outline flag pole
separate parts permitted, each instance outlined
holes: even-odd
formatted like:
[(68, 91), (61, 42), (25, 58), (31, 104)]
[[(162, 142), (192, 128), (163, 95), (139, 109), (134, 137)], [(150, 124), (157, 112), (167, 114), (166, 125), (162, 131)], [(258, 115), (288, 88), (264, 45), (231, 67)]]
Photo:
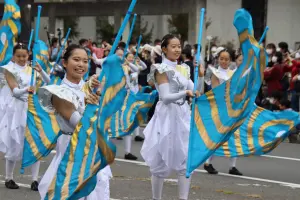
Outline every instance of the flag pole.
[[(204, 21), (205, 8), (202, 8), (200, 13), (201, 13), (198, 36), (198, 45), (197, 50), (196, 61), (194, 77), (194, 86), (193, 93), (195, 94), (196, 92), (198, 80), (198, 70), (201, 60), (201, 56), (200, 51), (202, 40), (203, 27)], [(194, 123), (195, 102), (195, 96), (192, 101), (192, 109), (190, 125), (190, 134), (189, 141), (191, 141), (193, 140), (192, 136), (194, 135), (192, 134), (193, 130), (195, 121)], [(188, 155), (187, 165), (186, 176), (188, 179), (190, 176), (190, 172), (188, 172), (189, 167), (191, 163), (191, 159)], [(189, 145), (189, 150), (187, 151), (190, 151), (190, 147)]]

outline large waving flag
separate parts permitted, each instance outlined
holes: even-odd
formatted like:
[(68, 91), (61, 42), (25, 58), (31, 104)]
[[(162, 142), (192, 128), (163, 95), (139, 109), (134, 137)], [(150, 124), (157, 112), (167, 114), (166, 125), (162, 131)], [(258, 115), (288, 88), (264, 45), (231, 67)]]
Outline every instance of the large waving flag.
[[(48, 45), (47, 47), (46, 43), (41, 40), (39, 40), (35, 42), (33, 48), (33, 56), (36, 58), (34, 58), (40, 65), (44, 71), (49, 75), (52, 68), (52, 66), (49, 60)], [(37, 89), (45, 84), (42, 79), (38, 79), (36, 85), (36, 87)]]
[(187, 174), (188, 175), (214, 153), (214, 151), (230, 138), (230, 137), (243, 123), (246, 120), (252, 109), (263, 78), (263, 72), (266, 65), (267, 58), (264, 50), (253, 37), (252, 19), (249, 13), (244, 9), (240, 9), (235, 13), (234, 24), (238, 32), (240, 42), (244, 58), (242, 65), (237, 70), (234, 74), (231, 79), (196, 99), (194, 117), (194, 125), (191, 129), (188, 155)]
[(219, 156), (234, 157), (256, 155), (262, 155), (268, 153), (278, 146), (282, 142), (287, 138), (290, 133), (289, 131), (298, 124), (300, 123), (299, 114), (293, 111), (288, 110), (280, 112), (273, 112), (262, 108), (255, 105), (253, 109), (251, 114), (239, 129), (232, 135), (228, 141), (215, 151), (215, 155)]
[(125, 76), (121, 64), (121, 60), (117, 55), (112, 55), (107, 58), (103, 65), (103, 70), (105, 82), (101, 98), (100, 107), (96, 105), (87, 105), (82, 118), (76, 128), (73, 134), (70, 142), (59, 166), (56, 175), (53, 180), (49, 180), (51, 184), (45, 199), (49, 200), (60, 199), (77, 199), (89, 195), (95, 187), (97, 182), (96, 175), (99, 171), (107, 165), (112, 163), (114, 160), (116, 148), (109, 140), (108, 136), (97, 127), (102, 120), (106, 121), (113, 113), (120, 109), (125, 98), (126, 94), (125, 83), (126, 85)]
[(16, 39), (20, 33), (21, 31), (21, 24), (20, 19), (21, 17), (20, 10), (19, 6), (15, 3), (15, 0), (5, 0), (4, 11), (4, 13), (0, 26), (0, 66), (6, 65), (12, 58), (13, 54), (13, 48), (15, 44)]
[(158, 94), (156, 90), (150, 93), (144, 93), (140, 92), (136, 94), (129, 92), (128, 93), (121, 109), (113, 115), (109, 121), (110, 125), (110, 132), (112, 138), (118, 137), (122, 137), (130, 134), (139, 126), (147, 122), (148, 115), (147, 114), (150, 109), (153, 105)]
[(49, 56), (48, 47), (45, 42), (41, 41), (43, 40), (37, 40), (39, 41), (35, 41), (33, 48), (33, 55), (37, 58), (35, 58), (37, 62), (41, 65), (42, 69), (47, 73), (48, 73), (49, 75), (52, 68), (51, 62), (50, 64), (49, 60)]
[(57, 139), (60, 135), (60, 129), (54, 112), (50, 113), (46, 112), (41, 106), (36, 94), (29, 94), (28, 100), (27, 123), (25, 134), (24, 143), (24, 148), (23, 152), (21, 172), (23, 172), (23, 169), (33, 164), (49, 154), (56, 146)]

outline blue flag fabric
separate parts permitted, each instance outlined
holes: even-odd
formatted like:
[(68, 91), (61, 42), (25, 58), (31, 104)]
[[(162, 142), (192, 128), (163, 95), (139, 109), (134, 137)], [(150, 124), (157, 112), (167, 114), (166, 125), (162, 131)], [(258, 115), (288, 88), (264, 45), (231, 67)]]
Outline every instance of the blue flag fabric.
[(34, 55), (37, 62), (38, 62), (44, 71), (49, 75), (52, 68), (52, 66), (49, 61), (49, 56), (48, 47), (45, 42), (41, 41), (43, 40), (37, 40), (39, 41), (35, 41), (32, 51), (33, 51), (33, 57)]
[(221, 156), (230, 157), (234, 157), (256, 155), (261, 155), (269, 153), (271, 151), (287, 138), (290, 133), (289, 131), (293, 128), (300, 123), (299, 114), (293, 111), (286, 110), (281, 112), (273, 112), (254, 105), (252, 112), (247, 119), (239, 129), (232, 135), (228, 141), (224, 143), (221, 147), (216, 150), (214, 155)]
[(155, 100), (158, 96), (156, 89), (150, 93), (145, 93), (139, 92), (135, 94), (129, 91), (126, 97), (123, 105), (121, 109), (112, 116), (110, 120), (110, 132), (112, 138), (121, 137), (129, 135), (139, 126), (147, 122), (148, 116), (148, 112), (153, 105)]
[(121, 106), (126, 94), (125, 84), (126, 84), (124, 73), (121, 66), (121, 59), (115, 55), (111, 55), (103, 64), (103, 71), (105, 79), (100, 102), (100, 106), (92, 105), (88, 104), (82, 117), (73, 134), (70, 142), (59, 166), (56, 175), (52, 181), (45, 198), (45, 199), (50, 200), (60, 199), (63, 200), (70, 199), (74, 200), (89, 195), (94, 189), (97, 183), (96, 174), (107, 165), (112, 163), (114, 161), (116, 148), (109, 140), (108, 136), (101, 127), (101, 121), (105, 121), (115, 112), (120, 109)]
[(36, 94), (29, 94), (28, 100), (27, 123), (25, 134), (24, 143), (24, 148), (23, 152), (21, 172), (23, 172), (23, 169), (31, 165), (45, 157), (55, 148), (57, 140), (61, 133), (55, 114), (47, 112), (41, 107), (40, 103)]
[(251, 112), (263, 78), (263, 72), (266, 65), (267, 59), (265, 51), (253, 37), (252, 17), (244, 8), (236, 11), (234, 19), (234, 24), (237, 30), (244, 58), (243, 62), (230, 79), (219, 86), (196, 99), (195, 104), (195, 115), (193, 124), (191, 128), (188, 156), (187, 169), (187, 175), (188, 175), (214, 153), (223, 143), (227, 141), (230, 137), (243, 123)]
[(13, 48), (15, 44), (16, 39), (20, 33), (21, 31), (21, 21), (20, 23), (21, 15), (19, 6), (15, 3), (15, 0), (5, 0), (4, 11), (4, 12), (0, 26), (0, 67), (9, 63), (13, 56)]

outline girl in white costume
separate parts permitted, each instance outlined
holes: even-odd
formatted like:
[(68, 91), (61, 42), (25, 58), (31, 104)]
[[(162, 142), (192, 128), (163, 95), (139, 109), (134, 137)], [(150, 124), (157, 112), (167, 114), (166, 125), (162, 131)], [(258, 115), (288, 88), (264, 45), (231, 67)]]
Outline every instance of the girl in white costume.
[[(46, 111), (53, 111), (55, 110), (58, 123), (63, 134), (58, 139), (56, 147), (56, 154), (41, 181), (39, 187), (39, 192), (41, 196), (41, 199), (44, 199), (50, 185), (51, 181), (56, 174), (59, 165), (63, 157), (69, 142), (70, 142), (71, 136), (77, 124), (80, 120), (83, 114), (85, 107), (85, 103), (98, 104), (99, 97), (91, 92), (92, 88), (101, 86), (96, 75), (92, 77), (89, 82), (86, 83), (81, 79), (88, 70), (88, 56), (86, 51), (78, 45), (70, 45), (67, 49), (63, 57), (63, 65), (66, 71), (66, 74), (60, 86), (54, 85), (46, 86), (39, 89), (39, 97), (41, 104)], [(97, 175), (98, 182), (95, 189), (88, 197), (81, 198), (87, 200), (109, 200), (109, 180), (112, 176), (109, 165), (107, 167), (101, 170)]]
[[(229, 52), (225, 49), (224, 49), (218, 53), (218, 61), (219, 65), (217, 69), (212, 67), (211, 66), (212, 76), (211, 78), (212, 88), (214, 88), (231, 78), (235, 71), (229, 68), (230, 64), (231, 61)], [(237, 159), (236, 157), (234, 158), (230, 158), (230, 165), (229, 174), (236, 175), (242, 175), (242, 174), (236, 167), (236, 163)], [(213, 166), (211, 163), (213, 156), (211, 156), (206, 162), (204, 165), (204, 169), (210, 174), (218, 174), (218, 172)], [(238, 60), (237, 66), (239, 66), (242, 62), (242, 60)]]
[[(172, 35), (166, 35), (163, 39), (161, 46), (163, 53), (163, 59), (161, 64), (153, 64), (149, 76), (150, 81), (154, 82), (155, 86), (159, 93), (159, 101), (156, 106), (154, 115), (144, 131), (145, 139), (141, 152), (141, 154), (149, 168), (150, 166), (153, 199), (158, 200), (162, 199), (162, 193), (164, 178), (168, 177), (172, 171), (176, 171), (178, 175), (179, 195), (179, 200), (187, 200), (190, 186), (190, 179), (185, 178), (186, 170), (186, 162), (187, 158), (191, 116), (190, 107), (186, 101), (186, 96), (190, 97), (194, 96), (193, 91), (194, 85), (190, 78), (190, 68), (186, 65), (177, 65), (177, 60), (181, 54), (181, 47), (179, 39)], [(199, 76), (197, 91), (202, 91), (204, 70), (202, 65), (199, 70)]]
[[(124, 71), (127, 78), (127, 86), (131, 92), (133, 92), (135, 95), (139, 90), (138, 79), (138, 75), (140, 71), (145, 69), (147, 68), (146, 64), (142, 61), (138, 60), (140, 65), (133, 64), (134, 60), (134, 54), (130, 53), (127, 53), (125, 62), (123, 66)], [(137, 158), (135, 155), (131, 154), (132, 136), (133, 135), (128, 135), (124, 137), (125, 143), (125, 154), (124, 158), (130, 160), (137, 160)], [(134, 133), (137, 137), (139, 134), (139, 127), (137, 127), (134, 132)]]
[[(3, 66), (6, 83), (1, 90), (0, 97), (0, 151), (5, 152), (6, 164), (6, 177), (5, 186), (10, 189), (17, 189), (20, 187), (13, 181), (13, 172), (15, 167), (16, 161), (22, 159), (23, 147), (27, 117), (28, 99), (28, 92), (34, 92), (34, 87), (30, 87), (31, 76), (33, 68), (27, 65), (29, 54), (26, 44), (18, 43), (13, 50), (13, 54), (14, 64), (12, 61), (7, 65)], [(32, 167), (32, 180), (31, 189), (37, 192), (38, 186), (38, 177), (40, 162), (36, 162)], [(38, 62), (35, 69), (46, 83), (50, 83), (50, 77), (42, 69)]]

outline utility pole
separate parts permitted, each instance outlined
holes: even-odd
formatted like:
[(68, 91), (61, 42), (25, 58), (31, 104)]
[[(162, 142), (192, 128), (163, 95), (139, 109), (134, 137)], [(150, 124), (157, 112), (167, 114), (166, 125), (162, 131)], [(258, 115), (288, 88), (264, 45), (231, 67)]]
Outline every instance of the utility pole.
[(32, 0), (17, 0), (17, 4), (19, 5), (21, 12), (21, 33), (18, 39), (19, 43), (20, 42), (28, 43), (29, 41), (30, 34), (31, 30), (32, 16), (33, 16), (31, 12), (32, 12), (32, 6), (34, 6), (34, 1)]

